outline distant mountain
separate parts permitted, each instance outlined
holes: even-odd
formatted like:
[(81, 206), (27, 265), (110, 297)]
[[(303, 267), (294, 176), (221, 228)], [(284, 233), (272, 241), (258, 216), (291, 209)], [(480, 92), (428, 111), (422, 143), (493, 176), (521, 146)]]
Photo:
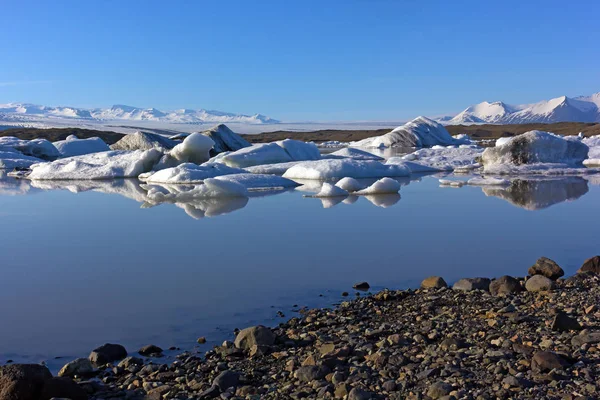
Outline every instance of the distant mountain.
[(501, 102), (483, 102), (469, 107), (462, 112), (450, 119), (444, 118), (439, 121), (449, 124), (467, 124), (480, 123), (503, 124), (544, 123), (567, 122), (600, 122), (600, 92), (589, 96), (583, 96), (572, 98), (564, 96), (533, 104), (517, 105), (511, 105)]
[(273, 123), (281, 122), (261, 114), (247, 115), (200, 109), (201, 110), (184, 109), (169, 111), (163, 111), (153, 108), (146, 109), (124, 105), (115, 105), (109, 108), (86, 109), (71, 107), (53, 107), (23, 103), (0, 104), (0, 122), (26, 122), (34, 119), (38, 121), (46, 119), (50, 121), (57, 118), (85, 120), (91, 122), (114, 121), (151, 121), (188, 124), (201, 123), (228, 123), (233, 122), (254, 124)]

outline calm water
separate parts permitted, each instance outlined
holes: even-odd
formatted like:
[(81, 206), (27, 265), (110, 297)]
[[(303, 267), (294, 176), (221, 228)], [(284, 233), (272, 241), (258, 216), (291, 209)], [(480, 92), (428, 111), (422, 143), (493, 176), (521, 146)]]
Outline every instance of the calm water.
[(301, 189), (250, 199), (150, 206), (144, 199), (145, 190), (134, 180), (103, 182), (32, 183), (0, 177), (0, 324), (0, 361), (48, 361), (55, 369), (69, 358), (87, 355), (91, 349), (105, 342), (122, 343), (132, 352), (144, 344), (193, 348), (198, 336), (206, 336), (210, 341), (201, 350), (230, 337), (233, 328), (259, 323), (277, 324), (277, 310), (290, 317), (298, 306), (327, 306), (341, 300), (340, 292), (349, 291), (355, 282), (366, 280), (376, 289), (414, 287), (427, 275), (441, 275), (450, 283), (462, 277), (482, 276), (523, 275), (539, 255), (555, 259), (569, 273), (573, 273), (585, 258), (599, 253), (596, 219), (600, 211), (600, 178), (571, 178), (551, 180), (517, 181), (507, 190), (466, 187), (456, 189), (439, 187), (438, 177), (428, 176), (404, 183), (400, 196), (349, 198), (343, 201), (304, 198)]

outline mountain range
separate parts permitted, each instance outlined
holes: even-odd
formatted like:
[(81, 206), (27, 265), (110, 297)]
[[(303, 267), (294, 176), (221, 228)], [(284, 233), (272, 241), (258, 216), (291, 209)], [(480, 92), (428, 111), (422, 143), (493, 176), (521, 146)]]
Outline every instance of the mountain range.
[(189, 109), (181, 109), (170, 111), (162, 111), (155, 108), (141, 108), (123, 105), (114, 105), (109, 108), (99, 108), (89, 109), (63, 106), (55, 107), (22, 103), (0, 104), (0, 121), (24, 122), (36, 118), (50, 119), (54, 118), (80, 120), (93, 122), (110, 121), (149, 121), (190, 124), (199, 123), (229, 123), (233, 122), (255, 124), (278, 123), (279, 121), (260, 114), (248, 115), (230, 113), (212, 110), (201, 109), (197, 110)]
[(532, 104), (512, 105), (499, 101), (490, 103), (486, 101), (469, 107), (457, 115), (437, 119), (446, 124), (470, 124), (479, 123), (502, 124), (546, 123), (565, 122), (600, 122), (600, 92), (587, 96), (572, 97), (563, 96)]

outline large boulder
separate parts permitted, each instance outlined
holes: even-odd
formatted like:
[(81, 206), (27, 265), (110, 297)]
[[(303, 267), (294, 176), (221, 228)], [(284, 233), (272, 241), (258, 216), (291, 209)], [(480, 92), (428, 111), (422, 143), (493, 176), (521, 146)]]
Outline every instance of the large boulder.
[(97, 365), (101, 365), (109, 363), (115, 361), (123, 359), (127, 356), (127, 351), (122, 345), (116, 344), (107, 343), (93, 350), (88, 357), (91, 362)]
[(476, 290), (480, 290), (489, 291), (489, 288), (491, 281), (489, 278), (463, 278), (458, 281), (451, 287), (455, 290), (469, 291)]
[(586, 260), (577, 272), (579, 273), (584, 272), (591, 272), (596, 274), (600, 274), (600, 256), (595, 256)]
[(65, 377), (86, 376), (90, 375), (94, 372), (94, 368), (90, 360), (86, 358), (78, 358), (63, 366), (58, 373), (58, 377)]
[(555, 282), (545, 276), (541, 275), (534, 275), (526, 281), (525, 286), (526, 290), (530, 292), (534, 292), (547, 291), (554, 290), (556, 286)]
[(148, 150), (154, 148), (163, 151), (171, 150), (178, 142), (171, 140), (159, 135), (140, 131), (133, 134), (126, 135), (118, 141), (109, 147), (113, 150)]
[(531, 363), (531, 367), (534, 372), (546, 372), (550, 371), (554, 369), (562, 369), (571, 365), (571, 363), (559, 354), (553, 352), (543, 351), (539, 351), (534, 354)]
[(12, 365), (0, 366), (0, 399), (5, 400), (38, 400), (44, 386), (45, 382), (53, 377), (47, 367), (36, 364), (14, 364)]
[(217, 386), (223, 392), (232, 387), (237, 387), (239, 383), (240, 378), (240, 374), (238, 372), (227, 370), (219, 374), (213, 381), (213, 385)]
[(236, 151), (252, 145), (239, 135), (235, 133), (224, 124), (220, 124), (208, 130), (201, 133), (212, 139), (215, 143), (211, 152), (211, 154), (216, 154), (229, 151)]
[(445, 281), (442, 277), (436, 276), (432, 276), (425, 279), (421, 282), (421, 288), (425, 289), (434, 288), (444, 288), (448, 287), (447, 283)]
[(519, 281), (513, 277), (507, 276), (502, 276), (502, 277), (492, 280), (489, 286), (490, 293), (493, 295), (504, 295), (512, 293), (517, 293), (523, 291), (523, 289)]
[(70, 378), (60, 377), (55, 377), (46, 381), (42, 389), (40, 400), (48, 400), (54, 398), (64, 398), (74, 400), (86, 400), (88, 397), (86, 391)]
[(565, 271), (554, 261), (546, 257), (542, 257), (537, 260), (535, 264), (529, 268), (528, 273), (531, 276), (538, 275), (542, 275), (550, 279), (555, 280), (563, 276)]
[(260, 325), (242, 329), (237, 335), (234, 342), (235, 346), (236, 347), (241, 349), (248, 350), (254, 345), (261, 346), (270, 346), (274, 344), (276, 337), (274, 333), (268, 328), (264, 326)]
[(503, 141), (495, 146), (487, 148), (482, 155), (482, 161), (485, 172), (490, 173), (508, 174), (515, 173), (525, 173), (556, 168), (583, 168), (583, 162), (588, 156), (588, 146), (576, 139), (566, 138), (552, 133), (534, 130)]

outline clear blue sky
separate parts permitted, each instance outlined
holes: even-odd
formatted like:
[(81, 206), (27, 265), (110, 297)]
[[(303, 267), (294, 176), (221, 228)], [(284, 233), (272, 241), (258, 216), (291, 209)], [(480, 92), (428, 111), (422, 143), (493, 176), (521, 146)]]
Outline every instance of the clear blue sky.
[(0, 44), (0, 102), (22, 101), (50, 105), (67, 105), (89, 107), (123, 104), (164, 109), (205, 108), (250, 114), (258, 112), (283, 120), (401, 120), (419, 115), (435, 115), (458, 111), (471, 104), (485, 100), (525, 103), (563, 95), (589, 94), (600, 91), (600, 0), (571, 1), (399, 1), (375, 0), (267, 1), (22, 1), (0, 0), (2, 30)]

